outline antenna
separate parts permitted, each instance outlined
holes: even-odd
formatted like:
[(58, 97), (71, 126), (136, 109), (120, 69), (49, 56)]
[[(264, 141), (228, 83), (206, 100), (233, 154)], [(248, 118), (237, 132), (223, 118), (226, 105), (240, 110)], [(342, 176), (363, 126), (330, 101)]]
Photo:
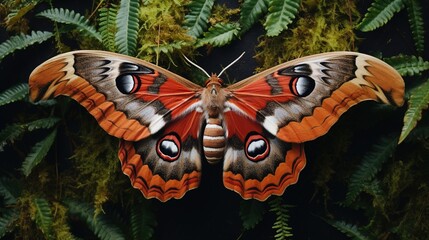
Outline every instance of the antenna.
[(219, 77), (221, 76), (223, 72), (235, 63), (246, 53), (244, 51), (239, 57), (232, 62), (221, 71), (218, 76)]
[(196, 67), (202, 71), (202, 72), (206, 74), (209, 79), (210, 77), (210, 76), (203, 68), (199, 66), (195, 63), (193, 62), (184, 55), (182, 54), (185, 59), (192, 65)]

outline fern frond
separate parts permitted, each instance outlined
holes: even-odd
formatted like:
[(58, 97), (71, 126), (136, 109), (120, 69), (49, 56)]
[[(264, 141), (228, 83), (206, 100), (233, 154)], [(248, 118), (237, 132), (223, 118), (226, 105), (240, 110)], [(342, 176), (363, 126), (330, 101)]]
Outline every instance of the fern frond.
[(24, 49), (27, 47), (36, 43), (42, 43), (54, 35), (50, 32), (44, 31), (32, 31), (30, 35), (21, 34), (19, 35), (13, 36), (4, 42), (0, 44), (0, 61), (5, 57), (10, 54), (20, 49)]
[(429, 104), (429, 78), (425, 82), (418, 87), (410, 91), (409, 105), (404, 117), (404, 123), (399, 140), (399, 143), (401, 143), (415, 127), (417, 123), (422, 117), (422, 112), (428, 108)]
[(9, 142), (13, 142), (18, 138), (25, 132), (25, 128), (21, 125), (17, 124), (12, 124), (14, 125), (9, 125), (4, 128), (0, 131), (0, 151), (3, 151), (3, 147)]
[(119, 53), (128, 55), (132, 56), (135, 55), (137, 47), (137, 41), (139, 25), (139, 14), (140, 0), (121, 0), (120, 5), (116, 18), (116, 27), (117, 31), (115, 35), (115, 42)]
[(417, 140), (423, 141), (427, 141), (425, 140), (429, 139), (429, 126), (424, 126), (418, 125), (420, 126), (416, 126), (404, 140), (405, 142), (409, 142)]
[(100, 33), (98, 33), (94, 27), (90, 25), (89, 21), (85, 17), (78, 13), (68, 9), (58, 8), (54, 8), (52, 9), (48, 9), (37, 14), (37, 16), (42, 16), (47, 18), (55, 22), (73, 25), (77, 27), (78, 30), (84, 31), (101, 42), (102, 41)]
[(403, 76), (412, 76), (419, 75), (424, 71), (425, 71), (429, 70), (429, 61), (424, 61), (422, 57), (421, 57), (402, 55), (392, 57), (388, 58), (384, 58), (383, 60), (393, 67)]
[(338, 230), (343, 233), (351, 239), (356, 240), (367, 240), (372, 239), (364, 235), (356, 225), (349, 224), (343, 221), (335, 221), (325, 220), (325, 221)]
[(240, 29), (238, 24), (232, 23), (219, 23), (209, 28), (209, 32), (204, 33), (205, 37), (199, 40), (197, 44), (197, 47), (199, 47), (207, 44), (210, 45), (217, 47), (223, 46), (231, 42), (238, 34)]
[(254, 228), (263, 218), (263, 216), (265, 212), (265, 206), (266, 205), (261, 202), (254, 200), (242, 200), (240, 204), (240, 209), (239, 213), (242, 221), (243, 227), (245, 230), (249, 230)]
[(188, 34), (193, 37), (197, 38), (207, 29), (207, 25), (209, 17), (210, 17), (212, 8), (214, 4), (214, 0), (194, 0), (188, 5), (189, 13), (185, 17), (185, 21), (184, 25), (188, 30)]
[(422, 8), (419, 0), (406, 0), (405, 2), (407, 11), (408, 13), (408, 19), (410, 24), (411, 30), (416, 48), (416, 50), (421, 54), (424, 50), (424, 38), (425, 32), (423, 16)]
[(7, 29), (10, 30), (12, 29), (14, 25), (18, 23), (23, 17), (37, 5), (37, 2), (31, 2), (25, 5), (26, 6), (20, 7), (16, 11), (12, 11), (10, 14), (9, 13), (5, 19), (4, 23), (5, 23)]
[(131, 220), (130, 218), (131, 231), (133, 239), (138, 240), (138, 239), (145, 240), (152, 239), (154, 233), (154, 229), (157, 225), (156, 217), (149, 204), (151, 202), (142, 200), (144, 202), (134, 205), (131, 210)]
[(362, 160), (362, 163), (358, 167), (351, 177), (349, 182), (348, 189), (346, 196), (345, 205), (351, 205), (355, 201), (357, 197), (361, 192), (365, 190), (367, 184), (371, 182), (376, 174), (381, 170), (382, 166), (389, 158), (395, 150), (395, 149), (399, 140), (395, 137), (390, 136), (388, 137), (383, 137), (376, 143), (374, 145), (370, 152), (367, 153)]
[(25, 176), (29, 176), (33, 168), (39, 164), (47, 154), (54, 142), (56, 135), (57, 132), (56, 129), (50, 133), (46, 138), (39, 142), (34, 145), (25, 159), (22, 165), (22, 171)]
[(39, 129), (49, 129), (55, 126), (61, 119), (56, 117), (50, 117), (46, 118), (38, 119), (37, 120), (27, 123), (22, 126), (25, 126), (28, 130), (29, 131), (33, 131)]
[(103, 44), (108, 50), (114, 52), (116, 48), (115, 43), (115, 35), (117, 31), (116, 26), (116, 16), (118, 11), (118, 7), (115, 5), (110, 6), (112, 7), (106, 8), (100, 8), (99, 11), (99, 29), (101, 36)]
[(357, 27), (360, 31), (366, 32), (374, 30), (382, 26), (388, 22), (392, 18), (394, 14), (398, 12), (404, 8), (404, 0), (374, 0), (361, 22)]
[(52, 233), (53, 219), (53, 218), (50, 206), (47, 200), (43, 198), (35, 198), (32, 203), (34, 208), (34, 216), (35, 222), (37, 226), (42, 232), (44, 235), (46, 239), (54, 239), (54, 237)]
[(289, 210), (290, 206), (283, 204), (282, 198), (280, 197), (276, 197), (268, 203), (269, 205), (269, 211), (275, 213), (276, 217), (275, 223), (274, 223), (272, 227), (276, 232), (275, 236), (274, 236), (276, 240), (282, 240), (289, 239), (287, 238), (294, 236), (291, 232), (292, 228), (290, 227), (289, 226)]
[(14, 223), (18, 220), (19, 216), (19, 214), (17, 210), (12, 208), (7, 208), (9, 209), (2, 209), (0, 216), (0, 238), (3, 238), (6, 234), (8, 232), (12, 231), (14, 226)]
[(241, 33), (245, 32), (251, 28), (260, 18), (263, 14), (267, 12), (268, 8), (268, 1), (266, 0), (245, 0), (242, 5), (240, 15), (240, 20), (239, 20), (241, 28)]
[(17, 101), (21, 100), (27, 97), (28, 93), (28, 84), (26, 83), (22, 83), (13, 86), (0, 93), (0, 106), (1, 106)]
[(89, 229), (99, 238), (103, 240), (117, 240), (126, 239), (124, 234), (118, 226), (112, 224), (110, 220), (107, 215), (99, 214), (96, 216), (94, 216), (94, 208), (90, 205), (86, 203), (74, 201), (75, 200), (68, 200), (64, 202), (68, 209), (70, 215), (75, 216), (86, 223)]
[(5, 205), (11, 205), (16, 204), (17, 200), (21, 193), (21, 189), (22, 189), (19, 183), (19, 182), (14, 179), (5, 178), (1, 178), (3, 179), (0, 179), (0, 196), (4, 197), (3, 198), (3, 201)]
[(282, 31), (287, 29), (289, 25), (296, 16), (297, 15), (301, 0), (272, 0), (268, 9), (269, 13), (264, 24), (265, 28), (267, 32), (267, 36), (271, 36), (271, 37), (279, 35)]

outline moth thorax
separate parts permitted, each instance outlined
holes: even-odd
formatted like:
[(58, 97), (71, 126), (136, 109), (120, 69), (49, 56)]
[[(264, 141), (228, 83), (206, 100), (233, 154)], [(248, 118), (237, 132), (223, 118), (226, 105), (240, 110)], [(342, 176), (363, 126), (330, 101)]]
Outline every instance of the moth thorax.
[(218, 162), (222, 159), (224, 155), (225, 143), (225, 132), (222, 125), (222, 121), (218, 118), (208, 118), (203, 137), (203, 145), (204, 153), (206, 158), (209, 163), (214, 164)]

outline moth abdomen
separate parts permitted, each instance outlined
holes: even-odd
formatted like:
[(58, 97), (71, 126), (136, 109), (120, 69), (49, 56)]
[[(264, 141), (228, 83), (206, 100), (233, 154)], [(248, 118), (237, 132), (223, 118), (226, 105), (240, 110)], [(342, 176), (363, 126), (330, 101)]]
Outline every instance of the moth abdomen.
[(208, 118), (203, 137), (203, 147), (204, 153), (206, 158), (209, 163), (214, 164), (218, 162), (222, 159), (224, 155), (225, 143), (225, 132), (222, 125), (222, 121), (218, 118)]

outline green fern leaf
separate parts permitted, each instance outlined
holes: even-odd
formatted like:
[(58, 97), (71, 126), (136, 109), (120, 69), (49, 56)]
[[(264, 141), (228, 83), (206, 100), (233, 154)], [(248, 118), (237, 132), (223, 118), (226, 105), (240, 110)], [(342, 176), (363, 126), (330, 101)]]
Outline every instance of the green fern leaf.
[(392, 18), (394, 14), (398, 12), (404, 8), (404, 0), (374, 0), (364, 17), (360, 24), (356, 27), (361, 31), (366, 32), (374, 30), (382, 26), (388, 22)]
[(279, 35), (282, 31), (287, 29), (289, 25), (296, 16), (297, 15), (301, 0), (271, 0), (269, 8), (269, 13), (266, 20), (264, 25), (267, 32), (267, 36), (275, 36)]
[(400, 55), (389, 58), (382, 59), (384, 60), (393, 67), (403, 76), (412, 76), (419, 75), (424, 71), (429, 70), (429, 61), (424, 61), (422, 57), (411, 56), (403, 55)]
[(255, 22), (259, 20), (262, 15), (267, 12), (268, 8), (268, 4), (267, 0), (245, 0), (242, 5), (240, 15), (240, 20), (239, 20), (241, 27), (241, 33), (245, 32), (251, 28)]
[(422, 114), (423, 110), (427, 109), (429, 105), (429, 79), (422, 84), (418, 87), (410, 91), (409, 105), (404, 117), (404, 123), (399, 140), (401, 143), (415, 127), (418, 121), (422, 118)]
[(197, 38), (207, 29), (207, 25), (209, 17), (210, 17), (212, 8), (214, 4), (214, 0), (194, 0), (188, 5), (189, 9), (189, 13), (185, 17), (185, 21), (184, 25), (188, 30), (188, 34), (193, 37)]
[(29, 176), (33, 168), (39, 164), (47, 154), (54, 142), (56, 135), (56, 129), (50, 133), (46, 138), (39, 142), (34, 146), (33, 147), (30, 152), (25, 159), (22, 165), (22, 171), (25, 176)]
[(131, 210), (131, 218), (130, 220), (132, 237), (136, 240), (141, 239), (141, 240), (152, 239), (154, 233), (154, 229), (157, 225), (156, 218), (154, 213), (150, 205), (149, 206), (150, 201), (143, 201), (143, 202), (133, 206)]
[(137, 41), (139, 25), (139, 14), (140, 0), (121, 0), (120, 6), (116, 18), (116, 27), (117, 31), (115, 36), (115, 40), (118, 52), (122, 54), (130, 55), (131, 56), (135, 55), (137, 47)]
[(119, 8), (115, 5), (111, 6), (113, 7), (105, 8), (100, 8), (99, 13), (99, 29), (101, 36), (103, 44), (108, 50), (114, 52), (116, 48), (115, 43), (115, 35), (117, 31), (116, 26), (116, 17), (118, 9)]
[(277, 240), (284, 240), (289, 238), (293, 236), (292, 232), (291, 234), (292, 229), (289, 225), (289, 210), (290, 206), (283, 204), (282, 198), (281, 197), (277, 197), (275, 198), (269, 202), (269, 211), (275, 213), (276, 217), (276, 218), (275, 222), (272, 227), (276, 232), (277, 233), (273, 236)]
[(424, 51), (424, 37), (425, 33), (423, 15), (422, 9), (419, 0), (407, 0), (405, 1), (406, 5), (406, 8), (408, 13), (408, 17), (414, 41), (417, 51), (421, 53)]
[(364, 234), (360, 231), (356, 225), (349, 224), (344, 222), (345, 221), (334, 221), (324, 220), (327, 222), (338, 230), (343, 233), (351, 239), (356, 240), (368, 240), (373, 238), (369, 238)]
[(204, 34), (206, 36), (202, 39), (199, 39), (197, 46), (198, 47), (208, 44), (217, 47), (223, 46), (231, 42), (238, 35), (240, 28), (239, 30), (239, 25), (234, 23), (219, 23), (209, 28), (208, 32)]
[(86, 203), (79, 202), (72, 200), (68, 200), (64, 202), (68, 209), (70, 215), (75, 216), (86, 223), (88, 227), (99, 239), (106, 240), (117, 240), (126, 239), (125, 235), (124, 235), (119, 227), (110, 223), (112, 222), (107, 215), (103, 214), (99, 214), (96, 216), (94, 216), (94, 208)]
[(24, 126), (29, 130), (27, 131), (33, 131), (39, 129), (49, 129), (55, 126), (61, 119), (56, 117), (49, 117), (47, 118), (39, 119), (25, 124)]
[(380, 139), (373, 147), (370, 152), (365, 155), (361, 163), (351, 177), (349, 182), (348, 189), (346, 196), (345, 204), (350, 206), (356, 199), (361, 192), (365, 190), (367, 184), (371, 182), (376, 174), (381, 170), (382, 166), (389, 158), (393, 153), (397, 145), (398, 141), (397, 137), (388, 136)]
[(418, 125), (420, 126), (415, 127), (410, 133), (404, 140), (406, 142), (417, 141), (415, 140), (422, 141), (427, 141), (425, 140), (429, 139), (429, 126), (424, 126)]
[(265, 204), (255, 200), (242, 200), (240, 206), (240, 212), (239, 212), (243, 225), (244, 229), (247, 230), (253, 229), (263, 218), (263, 216), (265, 212)]
[(13, 142), (22, 135), (25, 131), (25, 127), (21, 126), (23, 125), (16, 124), (12, 124), (14, 125), (9, 125), (2, 129), (0, 133), (0, 151), (3, 151), (3, 147), (9, 142)]
[(19, 218), (19, 214), (18, 210), (11, 208), (7, 208), (9, 209), (2, 209), (0, 216), (0, 238), (3, 238), (6, 234), (7, 233), (13, 230), (14, 224), (18, 219)]
[(34, 217), (37, 227), (41, 230), (44, 235), (46, 239), (54, 239), (52, 232), (53, 228), (53, 218), (50, 206), (47, 200), (43, 198), (35, 198), (32, 203), (34, 208)]
[(98, 33), (94, 27), (90, 25), (89, 21), (83, 16), (71, 10), (60, 8), (55, 8), (51, 9), (48, 9), (36, 15), (38, 16), (42, 16), (47, 18), (55, 22), (73, 25), (77, 27), (79, 30), (84, 31), (101, 42), (102, 41), (100, 33)]
[(28, 84), (26, 83), (22, 83), (14, 86), (0, 93), (0, 106), (1, 106), (17, 101), (21, 100), (27, 97), (28, 93)]
[(36, 43), (42, 43), (54, 35), (50, 32), (44, 31), (38, 31), (36, 32), (32, 31), (30, 35), (21, 34), (19, 35), (14, 36), (4, 42), (0, 44), (0, 61), (5, 57), (10, 54), (20, 49), (24, 49), (27, 47)]
[(1, 180), (0, 178), (0, 196), (4, 197), (3, 198), (3, 201), (5, 205), (11, 205), (16, 204), (17, 200), (21, 193), (22, 188), (17, 180), (13, 179), (6, 178), (2, 178)]

